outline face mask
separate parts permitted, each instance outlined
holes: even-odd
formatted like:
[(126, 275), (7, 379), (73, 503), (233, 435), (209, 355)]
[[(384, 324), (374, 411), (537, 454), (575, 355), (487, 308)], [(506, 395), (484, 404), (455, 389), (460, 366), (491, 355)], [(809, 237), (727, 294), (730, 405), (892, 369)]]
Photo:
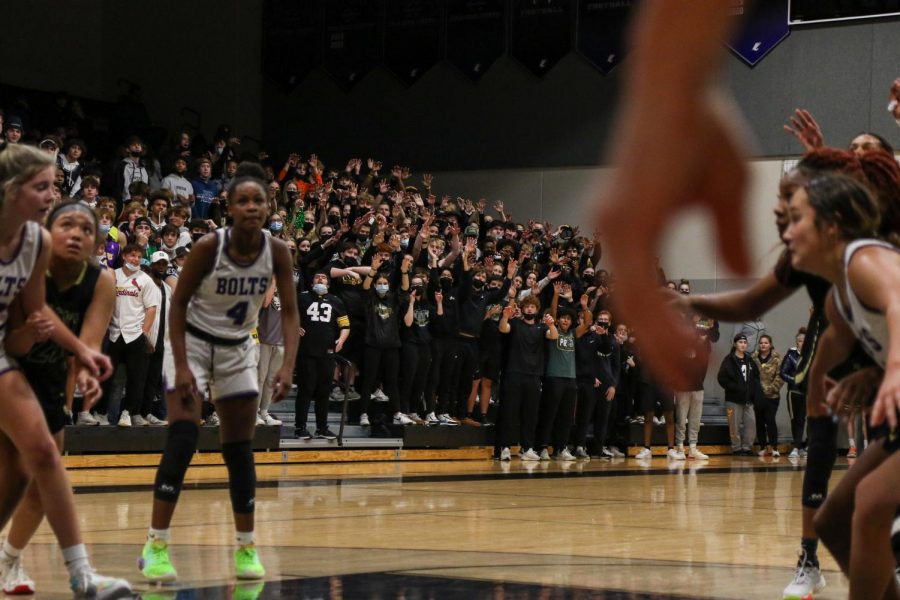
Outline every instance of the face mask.
[(325, 295), (329, 289), (326, 285), (321, 283), (313, 284), (313, 292), (319, 295)]
[(284, 224), (281, 221), (271, 222), (269, 228), (271, 232), (276, 233), (281, 232), (283, 229)]
[(112, 226), (108, 224), (102, 225), (101, 223), (98, 228), (99, 233), (104, 236), (109, 234), (111, 227)]
[(133, 150), (129, 151), (129, 153), (132, 158), (136, 158), (140, 156), (140, 151), (134, 151)]
[(139, 265), (133, 265), (127, 262), (123, 262), (123, 267), (127, 270), (133, 272), (137, 271), (141, 268), (140, 267)]
[(454, 281), (450, 278), (441, 278), (440, 281), (442, 287), (447, 288), (452, 287)]
[(402, 239), (401, 238), (400, 243), (401, 248), (406, 249), (408, 248), (409, 243), (409, 239)]
[(181, 272), (183, 267), (181, 266), (177, 266), (176, 269), (176, 273), (180, 274)]
[(588, 282), (593, 282), (594, 278), (594, 275), (591, 275), (587, 274), (582, 276), (583, 281)]
[(339, 215), (332, 214), (328, 216), (328, 222), (333, 226), (337, 227), (340, 223), (341, 220)]
[(312, 230), (314, 226), (314, 223), (310, 222), (304, 222), (303, 227), (304, 232), (308, 232)]
[(476, 290), (480, 290), (484, 287), (485, 283), (482, 281), (478, 279), (474, 279), (472, 283), (474, 289)]
[(527, 322), (533, 322), (535, 318), (535, 314), (524, 314), (523, 312), (523, 320)]
[(359, 265), (359, 261), (356, 257), (350, 256), (345, 256), (344, 258), (344, 262), (349, 266), (357, 266)]
[(421, 298), (423, 295), (424, 291), (424, 287), (422, 286), (412, 286), (412, 291), (416, 293), (417, 297)]
[(386, 284), (376, 284), (375, 287), (376, 292), (379, 296), (383, 296), (386, 295), (389, 290), (389, 286)]

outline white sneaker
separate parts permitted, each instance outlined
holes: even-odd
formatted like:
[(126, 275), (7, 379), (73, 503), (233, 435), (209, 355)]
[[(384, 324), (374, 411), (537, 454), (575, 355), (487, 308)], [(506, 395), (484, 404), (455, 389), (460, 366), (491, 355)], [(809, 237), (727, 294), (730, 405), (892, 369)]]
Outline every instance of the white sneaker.
[(585, 448), (581, 446), (577, 446), (575, 450), (575, 456), (580, 459), (590, 459), (590, 455), (586, 452)]
[(817, 593), (826, 587), (826, 581), (819, 568), (807, 563), (802, 557), (801, 561), (797, 568), (793, 579), (784, 590), (783, 595), (783, 600), (806, 600), (813, 598), (813, 593)]
[(685, 460), (685, 456), (684, 452), (679, 450), (675, 448), (670, 448), (667, 452), (667, 458), (673, 460)]
[(426, 415), (425, 420), (428, 425), (437, 425), (441, 423), (441, 422), (435, 414), (434, 412), (431, 412)]
[(654, 425), (661, 425), (662, 423), (661, 419), (655, 416), (654, 416), (652, 420)]
[(598, 455), (602, 458), (613, 458), (614, 455), (612, 453), (607, 447), (602, 447)]
[(123, 410), (120, 415), (117, 425), (124, 428), (131, 427), (132, 425), (132, 420), (127, 410)]
[(446, 413), (437, 416), (441, 424), (449, 426), (458, 426), (459, 422), (451, 417)]
[(776, 458), (780, 457), (780, 453), (777, 449), (773, 449), (772, 451), (772, 455), (775, 459)]
[(92, 414), (99, 426), (109, 426), (110, 424), (108, 419), (108, 415), (105, 413), (98, 413), (96, 412)]
[(135, 415), (132, 419), (132, 425), (136, 427), (141, 427), (149, 425), (148, 421), (140, 415)]
[(608, 447), (607, 450), (611, 453), (614, 458), (624, 458), (625, 454), (618, 449), (617, 447), (613, 446), (612, 447)]
[(76, 425), (83, 426), (96, 426), (100, 424), (98, 420), (88, 411), (82, 411), (78, 413)]
[(264, 424), (268, 426), (279, 426), (284, 423), (282, 421), (272, 416), (271, 414), (267, 413), (264, 418)]
[(161, 419), (152, 414), (148, 416), (147, 421), (150, 426), (167, 426), (169, 421)]
[(371, 398), (379, 402), (388, 402), (389, 398), (381, 389), (377, 389), (374, 393), (371, 394)]
[(368, 416), (367, 413), (362, 413), (360, 416), (360, 426), (370, 426), (370, 421)]
[(547, 449), (545, 447), (541, 452), (539, 457), (541, 461), (549, 461), (550, 459), (550, 455)]
[(636, 458), (641, 459), (648, 459), (652, 458), (652, 452), (650, 448), (644, 447), (636, 456)]
[(526, 461), (540, 461), (540, 456), (531, 448), (523, 453), (520, 453), (521, 460)]
[(698, 449), (696, 445), (692, 445), (694, 446), (690, 446), (688, 455), (690, 459), (701, 460), (708, 460), (708, 456)]
[(329, 397), (330, 401), (339, 401), (337, 402), (343, 401), (344, 395), (340, 387), (335, 386), (332, 390)]
[(800, 453), (799, 449), (795, 447), (788, 456), (788, 458), (795, 459), (800, 457)]
[(70, 587), (76, 598), (89, 598), (99, 600), (110, 600), (119, 598), (132, 597), (132, 589), (126, 580), (102, 576), (88, 568), (83, 570), (75, 576), (70, 577)]
[(503, 461), (510, 461), (511, 459), (511, 455), (510, 448), (508, 447), (503, 447), (501, 450), (500, 456), (500, 460)]
[(393, 418), (393, 423), (396, 425), (410, 425), (414, 424), (414, 421), (404, 414), (398, 411)]
[(218, 416), (217, 413), (213, 412), (209, 417), (207, 420), (206, 424), (213, 427), (217, 427), (220, 425), (220, 421)]
[(35, 594), (35, 586), (34, 582), (27, 574), (22, 566), (20, 558), (11, 564), (3, 561), (3, 565), (9, 567), (5, 575), (0, 580), (3, 592), (8, 595), (14, 595)]
[(263, 426), (266, 424), (264, 419), (258, 414), (257, 413), (256, 420), (256, 426)]
[(568, 448), (564, 448), (557, 456), (557, 460), (564, 461), (573, 461), (577, 459), (572, 455)]

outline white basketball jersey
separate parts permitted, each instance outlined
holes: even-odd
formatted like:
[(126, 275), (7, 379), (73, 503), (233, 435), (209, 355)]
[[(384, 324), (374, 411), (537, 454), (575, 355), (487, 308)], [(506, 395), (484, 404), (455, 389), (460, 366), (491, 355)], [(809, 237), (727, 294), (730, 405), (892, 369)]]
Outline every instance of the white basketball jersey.
[(35, 264), (40, 254), (42, 245), (42, 229), (40, 224), (28, 221), (23, 226), (19, 245), (13, 257), (8, 261), (0, 261), (0, 343), (2, 343), (6, 332), (9, 315), (8, 308), (26, 283), (34, 270)]
[(228, 256), (226, 250), (231, 227), (216, 230), (218, 245), (215, 262), (212, 271), (205, 277), (189, 303), (186, 317), (188, 324), (215, 337), (235, 340), (247, 337), (256, 326), (266, 290), (273, 276), (274, 264), (269, 236), (262, 235), (260, 251), (255, 260), (247, 265), (238, 264)]
[(896, 247), (884, 241), (873, 239), (861, 239), (848, 244), (844, 254), (844, 275), (846, 283), (845, 293), (848, 300), (846, 306), (837, 292), (833, 294), (837, 309), (866, 351), (881, 367), (885, 367), (888, 352), (889, 338), (887, 323), (885, 315), (876, 312), (863, 305), (855, 294), (849, 283), (848, 268), (853, 255), (859, 249), (870, 246), (878, 246), (894, 251), (899, 251)]

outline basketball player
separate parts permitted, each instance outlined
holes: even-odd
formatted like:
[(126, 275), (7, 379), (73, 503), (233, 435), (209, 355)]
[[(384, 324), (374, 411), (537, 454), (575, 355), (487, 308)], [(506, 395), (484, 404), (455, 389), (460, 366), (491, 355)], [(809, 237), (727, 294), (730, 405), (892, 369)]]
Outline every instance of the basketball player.
[[(56, 206), (47, 219), (52, 241), (52, 247), (45, 285), (47, 303), (71, 330), (90, 348), (99, 351), (111, 317), (115, 295), (112, 273), (87, 261), (94, 253), (97, 230), (97, 218), (94, 212), (83, 203), (71, 202)], [(19, 363), (41, 406), (50, 431), (60, 451), (63, 447), (66, 402), (67, 358), (65, 350), (51, 340), (36, 343), (33, 328), (22, 322), (22, 315), (17, 311), (9, 316), (10, 333), (7, 347), (11, 354), (25, 355)], [(0, 560), (11, 565), (1, 587), (5, 594), (31, 594), (35, 592), (33, 580), (25, 573), (20, 560), (21, 553), (37, 529), (44, 515), (38, 488), (32, 480), (16, 511), (6, 540), (0, 553)], [(98, 382), (84, 370), (78, 370), (79, 386), (87, 397), (86, 401), (89, 405), (98, 398), (100, 390)]]
[[(92, 569), (82, 540), (74, 507), (74, 498), (56, 444), (34, 394), (16, 363), (0, 345), (0, 413), (3, 417), (0, 421), (0, 530), (4, 527), (26, 487), (29, 476), (33, 479), (49, 522), (59, 542), (70, 578), (70, 586), (76, 597), (119, 598), (132, 593), (127, 581), (99, 576)], [(38, 150), (17, 144), (0, 153), (0, 273), (3, 283), (0, 287), (0, 342), (5, 337), (11, 305), (16, 300), (26, 323), (30, 324), (36, 340), (45, 341), (48, 336), (71, 353), (95, 376), (107, 377), (111, 374), (109, 360), (77, 339), (45, 305), (45, 274), (50, 257), (50, 237), (38, 223), (50, 213), (55, 168), (51, 158)], [(0, 561), (0, 578), (5, 579), (11, 566), (10, 561)], [(7, 556), (11, 548), (4, 546)]]
[(290, 388), (299, 337), (299, 324), (291, 256), (285, 243), (261, 232), (267, 217), (267, 191), (260, 166), (246, 163), (241, 165), (227, 192), (228, 206), (234, 225), (218, 229), (195, 243), (182, 271), (172, 301), (169, 325), (173, 364), (166, 365), (165, 375), (169, 425), (167, 443), (156, 475), (151, 525), (140, 563), (143, 575), (150, 581), (173, 581), (178, 575), (169, 557), (170, 525), (186, 471), (197, 446), (203, 393), (208, 389), (219, 416), (223, 458), (229, 472), (229, 487), (236, 530), (235, 574), (238, 579), (262, 579), (265, 573), (254, 544), (255, 469), (252, 448), (258, 404), (257, 348), (249, 333), (256, 327), (258, 314), (272, 276), (281, 293), (285, 356), (281, 368), (273, 380), (273, 402), (279, 401)]

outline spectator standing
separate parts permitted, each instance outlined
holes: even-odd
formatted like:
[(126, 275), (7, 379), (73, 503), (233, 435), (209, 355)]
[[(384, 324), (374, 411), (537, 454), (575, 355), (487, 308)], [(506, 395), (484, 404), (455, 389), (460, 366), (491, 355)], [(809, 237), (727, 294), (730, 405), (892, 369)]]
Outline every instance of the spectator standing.
[[(149, 332), (148, 339), (152, 341), (153, 350), (147, 360), (147, 374), (143, 397), (139, 413), (133, 415), (133, 425), (163, 426), (169, 424), (160, 417), (166, 414), (162, 377), (164, 357), (168, 343), (168, 316), (173, 291), (171, 286), (167, 281), (168, 277), (169, 259), (165, 252), (157, 251), (151, 254), (149, 274), (154, 285), (159, 291), (159, 307), (153, 318), (153, 325)], [(153, 412), (156, 399), (162, 404), (155, 409), (159, 416)]]
[(138, 182), (149, 183), (149, 173), (143, 161), (144, 150), (144, 144), (138, 136), (131, 136), (126, 141), (126, 155), (116, 166), (113, 173), (111, 193), (116, 198), (119, 208), (131, 200), (131, 193), (130, 188), (133, 183)]
[(717, 377), (719, 384), (725, 389), (725, 401), (733, 454), (740, 456), (752, 456), (752, 449), (756, 432), (754, 405), (761, 401), (762, 393), (758, 368), (748, 352), (748, 340), (746, 335), (739, 334), (734, 337), (732, 350), (722, 361)]
[(759, 452), (760, 456), (770, 455), (774, 457), (780, 456), (778, 449), (778, 435), (776, 417), (780, 401), (780, 391), (784, 384), (780, 376), (782, 358), (779, 353), (775, 351), (771, 337), (764, 333), (758, 340), (759, 349), (753, 356), (760, 373), (760, 381), (762, 392), (759, 403), (755, 404), (755, 409), (757, 424), (757, 440), (761, 448)]
[(261, 425), (278, 426), (283, 425), (281, 421), (270, 415), (268, 409), (271, 403), (275, 378), (283, 363), (284, 347), (284, 337), (282, 332), (281, 309), (281, 303), (276, 284), (272, 279), (263, 300), (257, 328), (259, 347), (258, 380), (259, 380), (260, 398), (256, 424)]
[(806, 455), (804, 439), (804, 431), (806, 423), (806, 401), (805, 392), (802, 385), (797, 383), (795, 377), (797, 373), (803, 346), (805, 341), (806, 327), (800, 327), (795, 339), (795, 346), (789, 349), (782, 362), (780, 376), (787, 384), (787, 405), (791, 422), (791, 427), (793, 448), (788, 458), (796, 459)]
[[(414, 275), (411, 281), (410, 291), (403, 314), (403, 325), (401, 329), (401, 363), (404, 367), (401, 372), (400, 386), (401, 410), (417, 423), (423, 422), (419, 415), (424, 406), (422, 400), (429, 371), (432, 364), (430, 324), (443, 316), (443, 305), (437, 306), (427, 298), (423, 275)], [(437, 421), (436, 415), (429, 413), (425, 417), (433, 422)]]
[(747, 352), (754, 355), (758, 350), (759, 337), (766, 334), (766, 325), (758, 318), (751, 321), (746, 321), (735, 326), (733, 336), (744, 335), (747, 339), (748, 345)]
[(73, 198), (78, 196), (82, 186), (82, 178), (83, 164), (81, 160), (86, 151), (86, 147), (84, 141), (79, 138), (69, 138), (63, 147), (63, 153), (57, 155), (57, 164), (63, 171), (65, 175), (65, 179), (62, 188), (63, 195), (68, 196)]
[(162, 179), (162, 188), (170, 191), (173, 195), (173, 206), (191, 207), (195, 200), (193, 184), (185, 177), (188, 167), (188, 159), (183, 156), (177, 156), (174, 161), (171, 172)]
[(202, 157), (197, 162), (198, 176), (191, 183), (195, 199), (191, 211), (191, 216), (194, 218), (206, 219), (210, 218), (211, 208), (214, 202), (218, 202), (218, 196), (221, 191), (221, 185), (219, 181), (212, 178), (212, 162), (208, 157)]

